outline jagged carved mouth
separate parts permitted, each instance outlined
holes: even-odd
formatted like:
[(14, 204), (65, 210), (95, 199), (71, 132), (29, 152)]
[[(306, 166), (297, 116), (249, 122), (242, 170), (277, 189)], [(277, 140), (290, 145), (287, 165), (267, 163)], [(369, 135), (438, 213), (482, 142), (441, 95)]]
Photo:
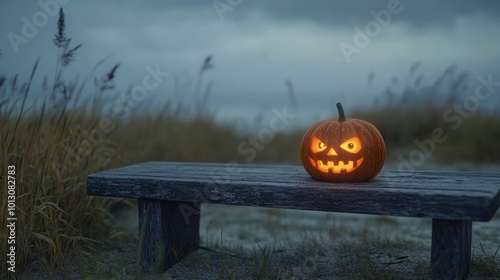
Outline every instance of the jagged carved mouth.
[(341, 173), (341, 171), (351, 172), (357, 169), (362, 163), (364, 159), (364, 157), (361, 158), (356, 161), (347, 161), (347, 163), (343, 161), (339, 161), (336, 163), (333, 161), (326, 161), (326, 165), (323, 161), (319, 160), (316, 161), (309, 157), (311, 165), (312, 165), (320, 171), (326, 173), (327, 173), (331, 170), (332, 173), (337, 173), (337, 174)]

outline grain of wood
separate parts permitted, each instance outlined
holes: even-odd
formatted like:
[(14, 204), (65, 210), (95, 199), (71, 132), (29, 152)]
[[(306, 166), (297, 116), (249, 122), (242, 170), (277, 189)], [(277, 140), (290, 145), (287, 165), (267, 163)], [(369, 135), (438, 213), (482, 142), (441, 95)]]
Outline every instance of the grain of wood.
[(431, 276), (435, 279), (465, 279), (467, 275), (470, 266), (471, 248), (471, 238), (472, 222), (468, 221), (457, 221), (439, 220), (433, 220), (431, 260)]
[(272, 165), (248, 165), (230, 166), (225, 164), (164, 162), (147, 162), (88, 175), (88, 194), (92, 195), (194, 202), (310, 210), (415, 217), (452, 220), (487, 221), (491, 219), (500, 205), (500, 174), (483, 172), (459, 172), (427, 171), (399, 172), (383, 171), (372, 181), (361, 183), (333, 183), (319, 182), (312, 179), (301, 166)]

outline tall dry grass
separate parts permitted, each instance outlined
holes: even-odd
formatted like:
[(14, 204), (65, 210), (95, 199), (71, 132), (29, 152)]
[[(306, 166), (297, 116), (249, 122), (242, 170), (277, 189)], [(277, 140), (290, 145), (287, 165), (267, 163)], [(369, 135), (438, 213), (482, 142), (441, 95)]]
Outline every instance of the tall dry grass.
[[(371, 121), (379, 129), (386, 143), (388, 153), (398, 153), (403, 149), (419, 149), (414, 140), (422, 141), (432, 138), (432, 131), (437, 128), (442, 129), (447, 138), (444, 143), (436, 143), (433, 154), (438, 161), (445, 164), (458, 161), (493, 163), (500, 163), (500, 112), (497, 106), (491, 106), (500, 99), (493, 92), (487, 100), (478, 100), (478, 108), (469, 112), (464, 105), (466, 98), (474, 97), (474, 90), (479, 82), (466, 72), (459, 71), (457, 66), (453, 65), (449, 67), (440, 75), (434, 78), (430, 83), (424, 84), (424, 74), (417, 72), (420, 64), (416, 63), (410, 67), (408, 75), (403, 81), (393, 80), (398, 86), (390, 87), (377, 96), (375, 104), (371, 109), (354, 111), (351, 116)], [(466, 113), (465, 117), (456, 111), (455, 106), (460, 106)]]
[[(0, 75), (0, 157), (2, 182), (6, 182), (7, 166), (14, 164), (17, 170), (16, 177), (16, 271), (22, 271), (31, 261), (39, 261), (43, 269), (64, 269), (66, 258), (71, 251), (76, 249), (88, 252), (106, 245), (121, 236), (114, 227), (108, 210), (117, 199), (86, 196), (86, 176), (97, 171), (149, 160), (216, 161), (228, 161), (237, 157), (237, 151), (227, 147), (236, 147), (241, 138), (230, 127), (216, 126), (209, 116), (200, 113), (193, 118), (182, 117), (170, 104), (165, 104), (166, 111), (156, 116), (145, 114), (147, 102), (138, 106), (130, 119), (124, 119), (113, 115), (106, 110), (104, 96), (113, 96), (114, 78), (118, 74), (119, 64), (114, 65), (110, 70), (94, 80), (95, 84), (94, 95), (88, 96), (83, 91), (91, 77), (80, 83), (64, 79), (67, 67), (74, 60), (81, 45), (71, 46), (71, 40), (65, 33), (65, 16), (61, 9), (54, 44), (59, 50), (53, 83), (46, 80), (40, 89), (33, 89), (33, 80), (37, 73), (39, 59), (35, 62), (28, 81), (22, 82), (15, 76), (10, 78)], [(7, 213), (6, 202), (8, 189), (1, 187), (0, 194), (2, 201), (0, 209), (0, 227), (5, 230)], [(0, 252), (7, 252), (9, 246), (6, 233), (2, 230)], [(99, 129), (104, 119), (114, 128), (106, 133)], [(6, 265), (1, 265), (0, 278), (7, 276)]]
[[(138, 105), (127, 120), (109, 113), (108, 104), (113, 101), (114, 79), (119, 73), (119, 64), (115, 64), (105, 73), (76, 82), (63, 79), (72, 60), (76, 59), (81, 45), (72, 46), (65, 32), (65, 18), (62, 9), (53, 44), (59, 49), (53, 82), (46, 79), (41, 88), (33, 89), (32, 81), (37, 74), (38, 60), (34, 63), (29, 81), (21, 82), (17, 76), (11, 77), (0, 76), (0, 173), (4, 183), (8, 164), (17, 165), (16, 185), (17, 229), (16, 236), (17, 272), (33, 261), (39, 261), (45, 269), (64, 269), (66, 258), (73, 249), (91, 252), (116, 240), (121, 235), (114, 227), (108, 210), (117, 199), (86, 196), (86, 175), (99, 171), (134, 163), (153, 160), (226, 162), (232, 160), (244, 163), (246, 158), (238, 153), (237, 146), (248, 138), (237, 133), (233, 127), (217, 124), (202, 106), (210, 94), (210, 82), (202, 93), (203, 75), (213, 66), (210, 56), (202, 63), (196, 85), (195, 114), (184, 114), (187, 108), (167, 102), (160, 114), (148, 114), (147, 101)], [(436, 80), (436, 88), (444, 88), (450, 99), (441, 103), (429, 103), (434, 96), (420, 87), (421, 79), (414, 68), (412, 78), (404, 91), (383, 94), (379, 105), (367, 111), (359, 111), (353, 115), (373, 122), (382, 132), (389, 151), (401, 147), (412, 147), (414, 139), (424, 139), (436, 126), (445, 125), (439, 118), (450, 100), (457, 100), (461, 97), (453, 93), (462, 85), (463, 76), (451, 70)], [(500, 150), (499, 114), (494, 112), (474, 115), (464, 121), (462, 128), (449, 132), (449, 143), (435, 150), (444, 160), (474, 160), (500, 162)], [(257, 154), (255, 162), (283, 162), (299, 164), (298, 149), (304, 131), (300, 129), (292, 132), (278, 133), (270, 144)], [(104, 119), (109, 120), (114, 128), (88, 149), (84, 147), (91, 139), (92, 131), (99, 127)], [(0, 228), (6, 229), (6, 188), (0, 188)], [(288, 80), (286, 84), (293, 107), (298, 107), (292, 83)], [(7, 252), (6, 234), (2, 231), (0, 252)], [(84, 94), (84, 88), (89, 87), (88, 81), (95, 81), (92, 95)], [(1, 265), (0, 278), (6, 277), (5, 265)]]
[[(89, 249), (104, 232), (113, 232), (106, 227), (107, 209), (111, 199), (98, 199), (86, 196), (85, 185), (85, 175), (103, 168), (119, 165), (121, 161), (115, 161), (119, 155), (117, 151), (108, 151), (106, 145), (95, 146), (88, 157), (78, 162), (68, 156), (68, 150), (78, 146), (84, 141), (82, 134), (75, 131), (76, 126), (92, 130), (100, 118), (99, 114), (90, 115), (85, 113), (93, 101), (89, 99), (79, 103), (80, 89), (62, 79), (62, 75), (80, 47), (70, 47), (70, 39), (65, 36), (64, 12), (61, 10), (54, 44), (61, 50), (57, 60), (55, 80), (49, 89), (38, 91), (46, 94), (35, 103), (27, 101), (33, 94), (32, 83), (37, 71), (39, 59), (34, 63), (28, 82), (21, 83), (16, 76), (10, 79), (3, 77), (0, 86), (0, 132), (1, 166), (2, 182), (6, 181), (7, 166), (12, 164), (16, 166), (16, 249), (16, 271), (21, 271), (30, 261), (39, 260), (44, 268), (60, 268), (64, 265), (65, 257), (69, 250), (76, 247)], [(0, 228), (6, 228), (7, 210), (3, 202), (0, 211)], [(6, 235), (2, 234), (0, 252), (7, 252), (8, 247)], [(0, 196), (4, 201), (7, 197), (7, 188), (0, 188)], [(0, 278), (5, 277), (7, 267), (3, 264)], [(90, 226), (98, 223), (100, 227)], [(102, 158), (102, 154), (109, 155)]]

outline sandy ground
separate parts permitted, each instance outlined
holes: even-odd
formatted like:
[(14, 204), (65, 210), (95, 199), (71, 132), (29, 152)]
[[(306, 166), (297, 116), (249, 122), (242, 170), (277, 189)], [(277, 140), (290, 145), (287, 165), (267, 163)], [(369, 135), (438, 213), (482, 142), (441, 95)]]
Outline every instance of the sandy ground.
[[(90, 257), (74, 256), (69, 257), (68, 274), (51, 274), (52, 279), (101, 279), (279, 279), (426, 279), (430, 255), (431, 233), (431, 219), (425, 219), (291, 210), (251, 207), (212, 205), (202, 205), (200, 231), (202, 248), (171, 268), (165, 273), (156, 277), (137, 277), (136, 251), (137, 242), (133, 240), (119, 244), (118, 249), (107, 250)], [(493, 255), (500, 244), (500, 212), (488, 223), (473, 223), (473, 256)], [(137, 238), (138, 227), (137, 220), (137, 212), (133, 209), (125, 209), (118, 216), (120, 223), (129, 233)], [(22, 279), (43, 279), (47, 278), (34, 263)], [(469, 279), (500, 279), (500, 275), (486, 276), (473, 266)], [(500, 252), (495, 259), (496, 263), (500, 268)], [(82, 263), (87, 263), (87, 269), (82, 269)]]
[[(219, 205), (203, 205), (200, 229), (201, 242), (204, 249), (200, 250), (162, 275), (162, 279), (269, 279), (340, 279), (426, 279), (430, 257), (431, 233), (431, 219), (425, 219), (322, 212)], [(488, 223), (473, 223), (473, 256), (493, 255), (500, 244), (500, 212)], [(489, 278), (475, 271), (473, 266), (469, 279), (485, 279)], [(261, 273), (266, 253), (265, 249), (269, 249), (270, 259), (265, 272)], [(136, 220), (136, 212), (128, 212), (129, 218), (122, 221)], [(131, 231), (137, 230), (137, 223), (127, 223)], [(495, 259), (500, 268), (500, 255)], [(499, 274), (490, 279), (500, 279)]]

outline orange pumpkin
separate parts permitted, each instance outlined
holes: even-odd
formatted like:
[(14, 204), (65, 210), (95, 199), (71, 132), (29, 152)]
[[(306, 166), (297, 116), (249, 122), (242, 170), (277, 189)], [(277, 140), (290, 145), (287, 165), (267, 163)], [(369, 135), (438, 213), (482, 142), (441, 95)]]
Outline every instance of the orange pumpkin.
[(360, 182), (367, 181), (375, 177), (380, 171), (384, 165), (386, 150), (384, 141), (380, 133), (375, 126), (366, 121), (357, 119), (350, 118), (346, 119), (343, 108), (340, 103), (336, 103), (339, 114), (339, 118), (328, 119), (319, 122), (311, 126), (305, 134), (302, 140), (300, 148), (301, 161), (306, 171), (314, 178), (321, 181), (338, 182)]

